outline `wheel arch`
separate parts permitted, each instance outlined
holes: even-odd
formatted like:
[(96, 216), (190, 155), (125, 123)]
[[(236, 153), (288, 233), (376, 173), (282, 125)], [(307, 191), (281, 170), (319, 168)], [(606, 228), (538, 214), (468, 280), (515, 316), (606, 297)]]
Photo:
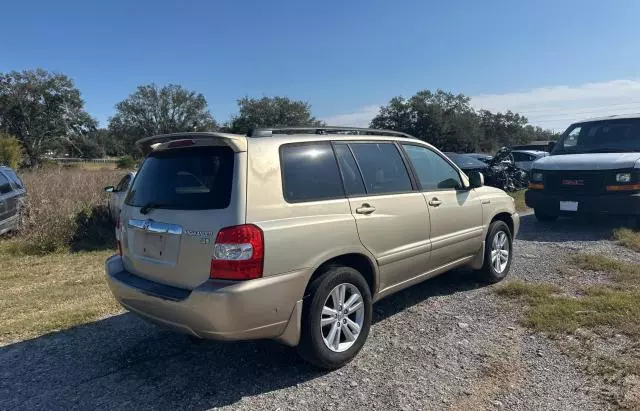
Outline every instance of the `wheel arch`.
[(508, 226), (513, 240), (515, 225), (512, 214), (509, 211), (501, 210), (496, 212), (486, 224), (483, 233), (482, 246), (471, 262), (468, 265), (471, 269), (478, 270), (482, 268), (484, 264), (485, 251), (486, 245), (486, 238), (489, 232), (489, 228), (494, 221), (502, 221)]
[[(489, 225), (495, 221), (503, 221), (508, 227), (510, 231), (511, 236), (513, 237), (514, 233), (514, 221), (512, 216), (511, 213), (507, 212), (500, 212), (493, 216), (489, 223)], [(488, 229), (487, 227), (487, 231), (488, 233)], [(486, 233), (485, 236), (486, 238)]]
[(308, 296), (308, 291), (310, 284), (312, 284), (314, 280), (325, 273), (327, 268), (333, 266), (347, 266), (352, 268), (361, 273), (368, 285), (372, 296), (377, 293), (378, 281), (378, 269), (377, 264), (372, 257), (360, 252), (350, 252), (331, 257), (319, 265), (314, 271), (308, 281), (305, 291), (304, 296)]

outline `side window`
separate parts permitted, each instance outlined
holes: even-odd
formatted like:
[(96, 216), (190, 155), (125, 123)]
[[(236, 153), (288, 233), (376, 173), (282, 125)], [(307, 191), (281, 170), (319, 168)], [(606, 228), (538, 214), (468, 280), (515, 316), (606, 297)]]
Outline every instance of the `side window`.
[(564, 140), (562, 144), (563, 144), (563, 147), (573, 147), (577, 145), (581, 130), (581, 127), (576, 127), (570, 132)]
[(115, 190), (115, 191), (120, 192), (126, 191), (128, 189), (131, 177), (129, 175), (125, 175), (127, 176), (123, 177), (116, 187)]
[(459, 173), (445, 160), (440, 156), (428, 148), (414, 145), (403, 145), (414, 168), (419, 179), (422, 190), (453, 189), (458, 189), (462, 187)]
[(370, 194), (384, 194), (408, 192), (412, 191), (411, 181), (401, 156), (395, 145), (391, 143), (355, 143), (350, 145), (362, 173), (367, 193)]
[(519, 162), (526, 161), (528, 160), (528, 156), (526, 154), (517, 152), (513, 152), (515, 153), (512, 153), (514, 160), (514, 161)]
[(281, 158), (283, 182), (283, 192), (285, 200), (290, 203), (310, 201), (317, 201), (344, 197), (344, 191), (336, 159), (330, 143), (321, 142), (316, 143), (285, 145), (281, 148)]
[(360, 172), (353, 156), (347, 144), (336, 144), (334, 147), (340, 168), (345, 188), (348, 195), (353, 196), (362, 195), (366, 193), (365, 187)]
[(6, 194), (12, 191), (12, 188), (10, 182), (8, 178), (4, 176), (4, 174), (0, 172), (0, 195)]

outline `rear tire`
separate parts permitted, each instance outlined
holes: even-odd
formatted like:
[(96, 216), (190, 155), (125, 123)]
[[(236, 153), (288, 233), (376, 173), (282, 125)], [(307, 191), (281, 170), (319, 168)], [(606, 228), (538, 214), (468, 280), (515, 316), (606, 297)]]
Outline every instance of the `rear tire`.
[(506, 223), (497, 219), (490, 224), (485, 243), (484, 262), (483, 266), (478, 273), (482, 280), (488, 283), (496, 283), (503, 280), (509, 273), (513, 257), (512, 240), (512, 235), (510, 230)]
[(534, 212), (537, 220), (541, 222), (552, 222), (558, 219), (559, 216), (556, 214), (552, 214), (544, 212), (538, 209), (534, 209)]
[(368, 284), (360, 273), (351, 267), (341, 266), (329, 266), (309, 285), (303, 306), (301, 336), (298, 352), (305, 360), (317, 367), (325, 369), (336, 369), (351, 361), (358, 353), (366, 341), (370, 328), (372, 312), (372, 304), (371, 295)]

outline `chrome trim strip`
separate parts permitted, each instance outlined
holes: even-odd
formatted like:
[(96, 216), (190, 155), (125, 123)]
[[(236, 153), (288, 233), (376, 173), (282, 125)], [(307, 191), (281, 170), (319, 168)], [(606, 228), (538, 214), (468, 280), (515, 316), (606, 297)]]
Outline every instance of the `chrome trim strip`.
[(457, 243), (478, 237), (481, 237), (483, 232), (483, 226), (477, 227), (443, 235), (432, 239), (432, 247), (431, 251), (435, 251), (441, 248), (450, 246)]
[(183, 231), (182, 227), (178, 225), (166, 223), (158, 222), (150, 219), (146, 220), (134, 219), (130, 219), (128, 222), (128, 228), (152, 233), (161, 234), (181, 235)]

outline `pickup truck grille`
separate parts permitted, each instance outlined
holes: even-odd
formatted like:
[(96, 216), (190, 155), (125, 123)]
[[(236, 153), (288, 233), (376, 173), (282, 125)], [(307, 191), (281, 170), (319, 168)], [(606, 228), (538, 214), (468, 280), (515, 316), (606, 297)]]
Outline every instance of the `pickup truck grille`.
[(587, 194), (598, 194), (605, 193), (607, 180), (608, 175), (606, 171), (550, 171), (545, 173), (545, 190), (551, 193), (564, 193)]

